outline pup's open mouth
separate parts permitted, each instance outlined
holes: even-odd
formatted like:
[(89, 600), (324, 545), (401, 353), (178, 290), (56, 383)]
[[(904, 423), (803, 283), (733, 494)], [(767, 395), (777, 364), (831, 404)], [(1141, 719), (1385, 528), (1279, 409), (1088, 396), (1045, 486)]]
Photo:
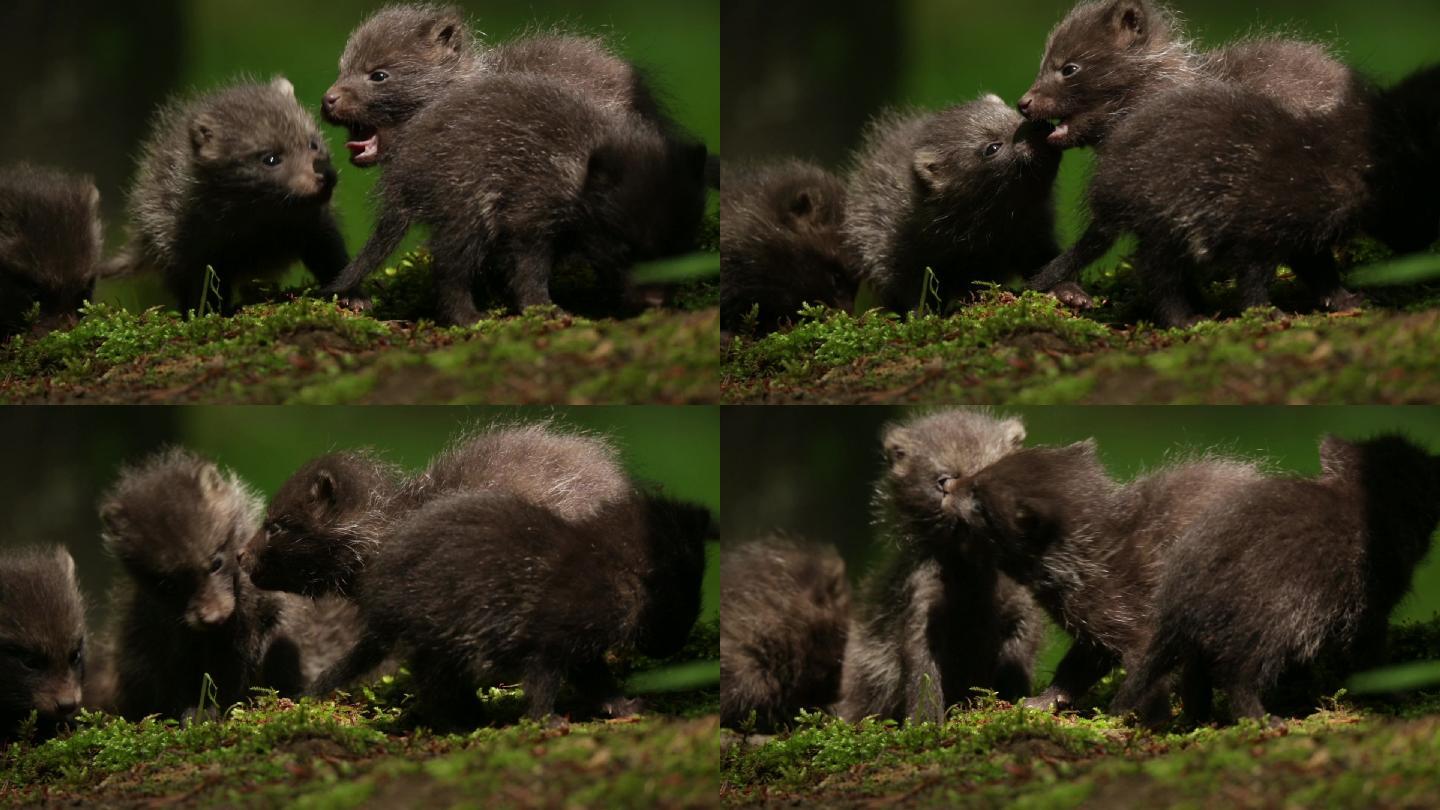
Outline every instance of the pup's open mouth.
[(380, 134), (376, 128), (360, 125), (349, 125), (350, 140), (346, 144), (346, 148), (351, 154), (351, 161), (353, 165), (361, 168), (372, 166), (378, 163), (381, 155)]
[(1046, 138), (1051, 145), (1060, 146), (1066, 143), (1069, 135), (1068, 122), (1066, 118), (1060, 117), (1049, 119), (1053, 129)]

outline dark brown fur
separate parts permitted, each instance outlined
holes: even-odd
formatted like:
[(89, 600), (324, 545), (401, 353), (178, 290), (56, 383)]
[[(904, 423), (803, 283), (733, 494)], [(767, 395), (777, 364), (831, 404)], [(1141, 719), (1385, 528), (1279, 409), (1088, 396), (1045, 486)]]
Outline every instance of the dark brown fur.
[(323, 293), (355, 296), (360, 282), (379, 267), (414, 223), (430, 225), (442, 319), (461, 325), (478, 321), (472, 290), (486, 268), (505, 277), (518, 308), (550, 304), (549, 279), (554, 262), (569, 255), (581, 256), (601, 278), (615, 284), (633, 262), (693, 250), (704, 205), (707, 158), (705, 148), (684, 136), (664, 117), (640, 75), (596, 40), (555, 34), (540, 35), (488, 51), (478, 49), (461, 13), (452, 7), (412, 5), (383, 9), (354, 32), (342, 58), (341, 75), (324, 100), (327, 120), (351, 129), (352, 162), (363, 167), (384, 163), (379, 224), (360, 256)]
[(1187, 698), (1209, 702), (1211, 685), (1227, 690), (1234, 716), (1259, 718), (1266, 712), (1260, 696), (1288, 669), (1307, 666), (1322, 654), (1335, 654), (1348, 671), (1380, 664), (1391, 611), (1409, 590), (1414, 569), (1427, 552), (1440, 519), (1440, 459), (1401, 437), (1388, 436), (1357, 443), (1326, 437), (1320, 448), (1322, 472), (1316, 479), (1275, 477), (1246, 488), (1173, 541), (1157, 590), (1158, 619), (1153, 637), (1113, 703), (1115, 712), (1137, 711), (1146, 724), (1156, 725), (1169, 718), (1169, 674), (1178, 667), (1186, 667)]
[(449, 323), (468, 324), (479, 319), (472, 292), (483, 275), (502, 274), (518, 308), (551, 304), (549, 280), (556, 261), (578, 255), (604, 279), (623, 284), (623, 273), (633, 262), (688, 251), (695, 245), (704, 204), (705, 147), (664, 138), (628, 117), (609, 112), (550, 79), (529, 75), (500, 75), (465, 82), (396, 131), (385, 151), (379, 224), (367, 247), (330, 290), (346, 294), (382, 263), (413, 224), (429, 225), (441, 314)]
[(826, 709), (838, 700), (849, 616), (850, 590), (843, 561), (833, 547), (777, 536), (742, 543), (721, 551), (721, 724), (733, 728), (749, 728), (753, 712), (754, 731), (768, 732), (793, 720), (801, 709)]
[(36, 717), (35, 732), (47, 737), (80, 707), (85, 674), (86, 632), (83, 602), (76, 582), (73, 558), (62, 548), (11, 551), (0, 557), (0, 742), (11, 740), (33, 712)]
[(1372, 182), (1373, 204), (1366, 221), (1366, 230), (1398, 252), (1415, 252), (1433, 245), (1440, 236), (1440, 197), (1434, 190), (1440, 186), (1440, 64), (1416, 71), (1381, 94), (1379, 101), (1375, 137), (1376, 164)]
[(129, 204), (133, 233), (126, 257), (131, 266), (159, 270), (182, 311), (199, 308), (206, 291), (207, 266), (217, 273), (220, 309), (230, 306), (237, 283), (284, 270), (299, 259), (322, 284), (331, 281), (348, 263), (348, 254), (329, 202), (337, 179), (325, 141), (313, 116), (300, 106), (289, 82), (281, 78), (267, 84), (242, 83), (189, 100), (174, 100), (159, 113), (143, 153)]
[(940, 298), (945, 301), (970, 294), (973, 281), (1004, 281), (1015, 275), (1029, 275), (1055, 256), (1052, 190), (1060, 154), (1045, 143), (1046, 124), (1027, 124), (997, 96), (991, 96), (933, 113), (888, 114), (870, 125), (849, 179), (844, 231), (849, 248), (857, 258), (860, 274), (882, 294), (887, 306), (901, 312), (915, 308), (921, 300), (926, 268), (933, 270), (941, 285)]
[(987, 544), (971, 534), (956, 517), (943, 486), (949, 479), (966, 478), (1020, 448), (1025, 433), (1019, 420), (998, 420), (982, 413), (943, 411), (888, 427), (883, 440), (889, 466), (876, 491), (882, 529), (899, 548), (878, 572), (867, 579), (862, 602), (849, 631), (838, 715), (852, 722), (873, 714), (883, 718), (940, 721), (947, 707), (973, 698), (973, 688), (991, 689), (1011, 701), (1028, 693), (1042, 629), (1038, 607), (1023, 589), (999, 573)]
[(480, 719), (476, 688), (519, 678), (528, 697), (530, 718), (540, 719), (552, 713), (562, 682), (574, 684), (584, 705), (614, 715), (631, 713), (636, 706), (622, 697), (605, 664), (605, 653), (635, 650), (657, 657), (678, 651), (699, 613), (704, 541), (713, 524), (707, 511), (659, 498), (636, 498), (612, 506), (579, 523), (566, 522), (548, 510), (508, 494), (494, 491), (451, 495), (434, 500), (407, 518), (359, 577), (356, 594), (366, 620), (366, 635), (348, 658), (321, 679), (320, 690), (348, 681), (398, 645), (406, 651), (418, 694), (420, 716), (427, 722), (448, 726), (472, 725)]
[(118, 558), (129, 578), (116, 591), (114, 645), (118, 713), (133, 720), (153, 713), (177, 718), (196, 710), (205, 674), (214, 681), (216, 701), (221, 708), (249, 697), (253, 686), (273, 686), (292, 693), (302, 686), (298, 670), (267, 669), (266, 654), (274, 638), (281, 607), (278, 599), (254, 590), (237, 565), (236, 552), (257, 529), (261, 502), (239, 479), (188, 451), (174, 450), (156, 455), (139, 466), (125, 470), (101, 502), (105, 546)]
[(721, 322), (723, 330), (738, 331), (755, 312), (758, 333), (773, 332), (795, 317), (804, 303), (819, 304), (848, 311), (852, 309), (858, 286), (855, 258), (845, 248), (843, 233), (846, 191), (843, 182), (819, 166), (792, 159), (784, 162), (726, 171), (721, 202), (720, 236), (722, 269), (721, 286)]
[(1000, 570), (1028, 588), (1053, 619), (1075, 639), (1046, 691), (1026, 704), (1046, 708), (1068, 708), (1117, 663), (1134, 666), (1153, 631), (1155, 582), (1167, 548), (1175, 536), (1214, 509), (1221, 509), (1263, 478), (1252, 463), (1216, 458), (1203, 458), (1168, 466), (1123, 486), (1114, 481), (1100, 463), (1093, 441), (1063, 447), (1021, 450), (995, 463), (969, 480), (950, 481), (956, 510), (975, 533), (993, 545)]
[(81, 305), (92, 297), (96, 281), (102, 273), (101, 255), (103, 240), (99, 206), (100, 197), (92, 178), (74, 176), (54, 170), (22, 164), (0, 170), (0, 341), (26, 329), (31, 308), (38, 304), (38, 318), (32, 326), (37, 335), (74, 324)]
[(1355, 231), (1368, 201), (1372, 95), (1361, 78), (1316, 45), (1276, 39), (1246, 41), (1207, 55), (1191, 49), (1173, 12), (1148, 0), (1098, 0), (1077, 5), (1050, 35), (1039, 76), (1019, 106), (1027, 117), (1059, 121), (1050, 143), (1064, 147), (1098, 145), (1099, 159), (1088, 197), (1093, 223), (1076, 244), (1029, 281), (1034, 288), (1054, 291), (1068, 303), (1087, 307), (1091, 300), (1072, 283), (1086, 265), (1103, 255), (1122, 233), (1134, 232), (1141, 242), (1135, 264), (1157, 321), (1168, 327), (1196, 321), (1195, 284), (1223, 273), (1238, 276), (1242, 307), (1269, 305), (1268, 286), (1279, 263), (1289, 263), (1310, 288), (1318, 307), (1343, 310), (1361, 300), (1341, 287), (1332, 248)]
[[(1052, 289), (1069, 302), (1088, 306), (1088, 298), (1067, 282), (1127, 230), (1141, 234), (1141, 251), (1137, 263), (1158, 319), (1166, 325), (1187, 323), (1195, 318), (1188, 285), (1212, 266), (1239, 273), (1243, 306), (1268, 305), (1267, 285), (1278, 262), (1290, 262), (1309, 283), (1320, 306), (1343, 309), (1359, 300), (1341, 287), (1330, 248), (1352, 230), (1364, 205), (1369, 106), (1356, 76), (1317, 46), (1283, 40), (1245, 41), (1205, 56), (1193, 53), (1169, 10), (1144, 0), (1109, 0), (1079, 5), (1052, 33), (1040, 76), (1020, 106), (1028, 116), (1060, 119), (1052, 141), (1063, 146), (1104, 144), (1100, 163), (1089, 199), (1095, 223), (1076, 245), (1031, 281), (1037, 288)], [(1291, 177), (1326, 177), (1321, 201), (1284, 186)], [(1132, 180), (1136, 167), (1161, 156), (1161, 165), (1149, 164)], [(1195, 143), (1191, 136), (1197, 132), (1211, 140)]]
[(399, 469), (366, 452), (340, 452), (323, 455), (303, 465), (278, 489), (268, 508), (264, 529), (253, 537), (247, 547), (245, 565), (257, 587), (313, 596), (350, 593), (354, 580), (398, 523), (433, 499), (460, 492), (502, 491), (554, 511), (562, 519), (572, 521), (587, 518), (606, 506), (630, 498), (631, 483), (612, 444), (601, 438), (541, 423), (496, 424), (459, 438), (421, 473), (407, 479)]

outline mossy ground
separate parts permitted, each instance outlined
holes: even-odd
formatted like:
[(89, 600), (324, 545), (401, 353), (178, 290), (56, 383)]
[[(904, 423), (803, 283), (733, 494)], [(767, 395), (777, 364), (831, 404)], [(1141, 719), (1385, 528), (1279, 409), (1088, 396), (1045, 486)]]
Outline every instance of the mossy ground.
[[(1159, 329), (1137, 319), (1139, 311), (1123, 274), (1086, 285), (1118, 293), (1096, 310), (1076, 315), (1047, 295), (1030, 292), (1018, 295), (994, 287), (978, 293), (978, 302), (947, 315), (899, 316), (873, 311), (858, 316), (816, 308), (805, 312), (793, 329), (758, 339), (737, 337), (726, 350), (721, 383), (724, 400), (731, 403), (811, 403), (924, 402), (966, 404), (1384, 404), (1440, 401), (1440, 376), (1433, 373), (1440, 346), (1440, 291), (1432, 287), (1371, 294), (1372, 304), (1361, 310), (1335, 314), (1288, 314), (1280, 308), (1257, 309), (1183, 329)], [(1298, 285), (1291, 278), (1277, 286), (1276, 299), (1286, 311), (1297, 301)], [(1232, 290), (1213, 291), (1222, 311)]]
[(669, 284), (651, 293), (664, 302), (625, 319), (536, 309), (514, 316), (499, 306), (469, 328), (435, 327), (427, 256), (421, 251), (380, 274), (371, 288), (375, 307), (362, 315), (330, 302), (293, 295), (270, 295), (279, 302), (247, 307), (230, 317), (210, 314), (192, 318), (158, 308), (139, 312), (103, 305), (90, 305), (77, 327), (40, 338), (17, 338), (0, 349), (0, 403), (431, 404), (590, 404), (629, 403), (682, 404), (718, 401), (718, 287), (709, 278)]
[[(405, 675), (338, 701), (290, 700), (267, 695), (228, 711), (224, 720), (183, 724), (152, 719), (134, 723), (99, 714), (85, 714), (73, 732), (41, 744), (17, 743), (0, 753), (0, 804), (7, 806), (222, 806), (346, 808), (357, 807), (546, 807), (687, 808), (718, 804), (718, 690), (712, 680), (677, 691), (645, 696), (649, 711), (637, 718), (541, 724), (520, 720), (524, 699), (517, 689), (495, 688), (483, 695), (494, 724), (465, 734), (437, 734), (410, 725), (406, 716)], [(712, 622), (695, 642), (713, 647), (719, 635)]]
[[(1397, 697), (1359, 699), (1341, 692), (1307, 716), (1264, 723), (1249, 721), (1230, 726), (1194, 726), (1180, 718), (1160, 732), (1141, 731), (1093, 710), (1056, 716), (987, 699), (971, 711), (953, 710), (946, 723), (906, 725), (869, 720), (854, 726), (820, 714), (804, 715), (793, 730), (757, 744), (725, 731), (720, 792), (725, 804), (787, 806), (810, 803), (820, 806), (1017, 807), (1432, 807), (1440, 796), (1440, 689), (1432, 686)], [(1439, 620), (1406, 628), (1391, 649), (1397, 660), (1409, 655), (1440, 658)], [(1102, 699), (1114, 689), (1113, 678), (1100, 686)]]

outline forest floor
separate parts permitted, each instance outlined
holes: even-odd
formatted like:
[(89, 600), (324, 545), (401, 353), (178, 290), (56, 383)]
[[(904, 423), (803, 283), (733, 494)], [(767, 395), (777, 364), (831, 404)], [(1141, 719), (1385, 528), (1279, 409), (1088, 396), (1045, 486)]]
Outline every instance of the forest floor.
[[(1440, 401), (1440, 376), (1435, 373), (1435, 358), (1440, 355), (1440, 288), (1370, 293), (1371, 304), (1363, 309), (1333, 314), (1286, 314), (1300, 291), (1292, 278), (1277, 288), (1279, 308), (1257, 309), (1183, 329), (1161, 329), (1144, 322), (1134, 298), (1105, 300), (1098, 309), (1077, 315), (1047, 295), (1030, 292), (1018, 295), (994, 287), (980, 292), (976, 303), (948, 315), (895, 315), (873, 310), (859, 316), (817, 308), (806, 311), (792, 329), (760, 338), (737, 337), (726, 348), (721, 383), (724, 402), (738, 404), (857, 404), (872, 403), (1021, 404), (1393, 404)], [(1223, 312), (1226, 291), (1220, 290), (1217, 307)]]
[[(1139, 730), (1093, 710), (1057, 715), (986, 699), (974, 710), (954, 710), (946, 723), (905, 725), (867, 720), (855, 726), (820, 714), (805, 715), (793, 730), (766, 740), (722, 732), (721, 797), (731, 806), (932, 807), (1106, 808), (1199, 807), (1335, 807), (1358, 808), (1433, 807), (1440, 803), (1440, 688), (1395, 698), (1359, 698), (1340, 692), (1308, 716), (1225, 726), (1195, 726), (1177, 717), (1171, 727), (1154, 732)], [(1412, 625), (1406, 645), (1411, 655), (1440, 657), (1440, 622)], [(1113, 695), (1114, 679), (1107, 679), (1098, 692)]]
[[(89, 305), (75, 328), (38, 338), (17, 338), (0, 348), (0, 403), (13, 404), (523, 404), (714, 403), (719, 399), (718, 282), (712, 277), (663, 285), (663, 304), (622, 319), (584, 310), (534, 309), (518, 315), (506, 313), (499, 303), (478, 324), (460, 329), (434, 326), (428, 259), (422, 252), (406, 258), (377, 277), (371, 290), (375, 308), (362, 315), (331, 302), (292, 295), (273, 295), (275, 302), (246, 307), (229, 317), (213, 314), (188, 317), (160, 308), (136, 312), (108, 305)], [(696, 254), (701, 264), (719, 264), (712, 254)]]
[[(135, 723), (100, 714), (85, 714), (74, 731), (41, 744), (17, 743), (0, 752), (0, 806), (51, 807), (299, 807), (306, 808), (515, 807), (698, 808), (718, 805), (718, 688), (713, 681), (679, 691), (647, 694), (643, 686), (630, 685), (645, 700), (646, 712), (636, 718), (538, 723), (521, 720), (525, 701), (517, 688), (494, 688), (481, 693), (494, 724), (467, 733), (439, 734), (413, 727), (406, 719), (404, 687), (409, 677), (403, 674), (339, 700), (291, 700), (268, 695), (227, 711), (223, 720), (183, 724), (151, 718)], [(708, 657), (718, 655), (718, 628), (712, 621), (686, 645), (690, 655), (705, 645)]]

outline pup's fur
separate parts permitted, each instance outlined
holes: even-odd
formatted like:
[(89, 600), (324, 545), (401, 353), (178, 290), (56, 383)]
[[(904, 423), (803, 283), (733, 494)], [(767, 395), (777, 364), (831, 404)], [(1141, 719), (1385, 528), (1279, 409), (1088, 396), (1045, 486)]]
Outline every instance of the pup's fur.
[(1257, 718), (1266, 712), (1260, 696), (1286, 669), (1305, 666), (1324, 653), (1351, 670), (1380, 664), (1391, 611), (1410, 588), (1413, 570), (1426, 553), (1440, 517), (1440, 459), (1399, 436), (1384, 436), (1361, 443), (1326, 437), (1320, 448), (1322, 472), (1317, 478), (1274, 477), (1244, 488), (1178, 536), (1168, 554), (1157, 588), (1158, 619), (1152, 639), (1113, 703), (1116, 713), (1137, 711), (1146, 724), (1155, 725), (1169, 718), (1168, 675), (1178, 667), (1186, 667), (1186, 698), (1208, 703), (1211, 684), (1227, 690), (1235, 716)]
[(266, 671), (266, 659), (280, 615), (279, 601), (254, 589), (242, 574), (235, 554), (258, 529), (261, 504), (259, 498), (236, 476), (187, 451), (176, 449), (155, 455), (137, 466), (125, 469), (100, 504), (105, 546), (121, 563), (129, 579), (118, 587), (114, 598), (117, 711), (132, 720), (153, 714), (179, 718), (196, 709), (204, 674), (213, 679), (217, 704), (223, 707), (249, 697), (251, 687), (269, 685), (292, 693), (302, 687), (298, 671)]
[(488, 51), (479, 48), (458, 8), (408, 4), (380, 10), (353, 33), (341, 61), (340, 76), (323, 103), (327, 120), (350, 129), (352, 162), (362, 167), (385, 163), (378, 227), (361, 254), (323, 293), (354, 296), (360, 283), (392, 253), (413, 223), (431, 226), (441, 317), (455, 324), (478, 321), (472, 288), (486, 266), (505, 275), (518, 308), (551, 304), (548, 279), (555, 260), (577, 253), (603, 278), (614, 282), (632, 262), (693, 250), (704, 205), (707, 156), (704, 147), (683, 136), (662, 112), (640, 74), (594, 39), (546, 33)]
[(726, 331), (738, 331), (755, 310), (757, 333), (773, 332), (794, 318), (803, 304), (820, 304), (849, 311), (853, 306), (858, 283), (854, 259), (846, 249), (841, 228), (844, 219), (846, 190), (842, 181), (819, 166), (795, 159), (777, 163), (744, 167), (736, 171), (726, 170), (721, 201), (720, 237), (722, 270), (721, 285), (721, 325)]
[(781, 536), (772, 536), (724, 548), (721, 560), (721, 724), (731, 728), (747, 727), (753, 712), (755, 731), (768, 732), (793, 720), (800, 709), (824, 709), (838, 701), (851, 595), (843, 561), (833, 547)]
[(1136, 264), (1157, 320), (1165, 326), (1187, 325), (1197, 319), (1191, 285), (1219, 271), (1238, 275), (1242, 307), (1269, 305), (1268, 285), (1278, 264), (1289, 263), (1309, 286), (1319, 307), (1345, 309), (1361, 300), (1341, 287), (1332, 249), (1356, 229), (1368, 201), (1371, 127), (1371, 92), (1360, 77), (1317, 45), (1280, 39), (1255, 39), (1207, 55), (1193, 51), (1172, 11), (1148, 0), (1100, 0), (1077, 5), (1051, 34), (1038, 78), (1020, 104), (1028, 118), (1060, 120), (1049, 142), (1059, 147), (1099, 146), (1099, 160), (1089, 192), (1092, 225), (1076, 244), (1031, 280), (1031, 287), (1054, 291), (1071, 305), (1088, 306), (1091, 301), (1072, 281), (1084, 267), (1102, 255), (1123, 232), (1134, 232), (1141, 242)]
[(1134, 666), (1154, 627), (1154, 592), (1167, 547), (1180, 532), (1236, 499), (1242, 491), (1264, 479), (1253, 463), (1217, 457), (1204, 457), (1167, 466), (1123, 486), (1113, 480), (1098, 459), (1093, 441), (1063, 447), (1022, 450), (1001, 460), (967, 481), (950, 481), (956, 510), (976, 534), (993, 544), (1000, 570), (1028, 588), (1053, 619), (1075, 638), (1046, 692), (1025, 702), (1033, 707), (1068, 708), (1118, 662)]
[(698, 614), (705, 539), (713, 524), (708, 511), (653, 497), (628, 499), (578, 523), (563, 521), (554, 512), (506, 493), (491, 491), (443, 496), (412, 514), (383, 545), (357, 582), (357, 597), (367, 623), (365, 636), (349, 657), (320, 679), (319, 691), (348, 681), (398, 645), (405, 650), (416, 681), (420, 716), (429, 722), (449, 726), (473, 724), (479, 719), (475, 688), (518, 677), (527, 693), (530, 718), (539, 719), (552, 713), (563, 681), (573, 683), (585, 705), (615, 715), (631, 713), (636, 705), (622, 697), (605, 664), (605, 653), (634, 649), (655, 657), (678, 651)]
[(1372, 207), (1366, 219), (1366, 230), (1397, 252), (1412, 252), (1425, 249), (1440, 239), (1440, 197), (1433, 192), (1440, 183), (1440, 64), (1416, 71), (1384, 92), (1377, 103), (1377, 122), (1375, 136), (1376, 165), (1372, 180)]
[(85, 674), (86, 632), (83, 601), (76, 583), (74, 561), (62, 547), (43, 549), (23, 549), (0, 555), (0, 742), (11, 740), (34, 711), (36, 718), (35, 731), (43, 736), (51, 733), (80, 707)]
[(927, 267), (934, 271), (941, 284), (941, 301), (968, 294), (973, 281), (1003, 281), (1015, 274), (1029, 275), (1055, 256), (1052, 190), (1060, 154), (1045, 143), (1048, 124), (1029, 124), (998, 97), (992, 95), (935, 113), (890, 113), (873, 121), (855, 158), (849, 182), (844, 230), (849, 248), (858, 258), (860, 274), (883, 295), (886, 305), (901, 312), (917, 307)]
[(246, 568), (257, 587), (313, 596), (351, 593), (354, 580), (400, 521), (433, 499), (461, 492), (502, 491), (551, 510), (564, 520), (583, 520), (609, 505), (630, 498), (632, 487), (615, 448), (605, 439), (543, 423), (500, 425), (459, 438), (420, 474), (407, 479), (399, 469), (366, 452), (335, 452), (310, 460), (282, 485), (270, 502), (263, 530), (255, 534), (246, 548)]
[(519, 74), (481, 78), (458, 86), (427, 108), (385, 140), (379, 221), (369, 243), (332, 289), (341, 293), (352, 290), (393, 251), (413, 223), (429, 225), (441, 314), (449, 323), (470, 324), (480, 318), (472, 297), (475, 285), (485, 271), (503, 273), (518, 309), (551, 304), (549, 280), (555, 261), (574, 254), (580, 257), (604, 279), (618, 280), (633, 262), (683, 252), (695, 246), (704, 205), (705, 148), (663, 137), (631, 117), (610, 112), (548, 78)]
[(71, 175), (55, 170), (23, 164), (0, 170), (0, 341), (24, 330), (31, 307), (39, 303), (39, 315), (33, 329), (40, 334), (74, 324), (80, 306), (92, 297), (96, 280), (108, 269), (101, 262), (103, 239), (99, 205), (100, 195), (91, 178)]
[(231, 305), (235, 285), (254, 277), (275, 274), (300, 259), (321, 284), (329, 282), (347, 265), (348, 255), (329, 201), (338, 179), (325, 141), (313, 116), (298, 103), (291, 83), (280, 77), (267, 84), (241, 83), (188, 100), (174, 100), (159, 112), (143, 151), (129, 202), (133, 238), (122, 261), (130, 267), (159, 270), (182, 311), (198, 309), (206, 292), (207, 266), (216, 270), (220, 308)]
[(1042, 627), (1038, 608), (1024, 590), (998, 572), (988, 545), (973, 535), (957, 520), (943, 487), (947, 479), (968, 477), (1020, 448), (1026, 431), (1018, 419), (1001, 420), (982, 413), (950, 409), (887, 427), (883, 440), (889, 468), (877, 487), (877, 505), (883, 532), (900, 547), (883, 569), (867, 581), (863, 602), (849, 630), (838, 715), (853, 721), (872, 714), (886, 718), (940, 721), (947, 706), (973, 698), (972, 688), (992, 689), (1008, 700), (1028, 694)]

